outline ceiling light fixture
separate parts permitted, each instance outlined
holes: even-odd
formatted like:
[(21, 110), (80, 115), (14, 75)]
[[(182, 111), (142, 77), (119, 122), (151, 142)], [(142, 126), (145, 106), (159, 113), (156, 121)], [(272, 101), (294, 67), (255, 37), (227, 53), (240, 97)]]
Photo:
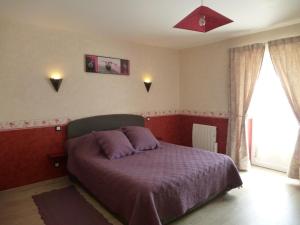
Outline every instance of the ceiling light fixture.
[(205, 26), (206, 24), (206, 19), (205, 15), (200, 15), (199, 24), (199, 26)]
[(216, 28), (227, 24), (233, 22), (232, 20), (211, 9), (210, 8), (203, 5), (203, 0), (201, 2), (201, 6), (196, 9), (174, 26), (174, 28), (185, 29), (200, 32), (207, 32)]

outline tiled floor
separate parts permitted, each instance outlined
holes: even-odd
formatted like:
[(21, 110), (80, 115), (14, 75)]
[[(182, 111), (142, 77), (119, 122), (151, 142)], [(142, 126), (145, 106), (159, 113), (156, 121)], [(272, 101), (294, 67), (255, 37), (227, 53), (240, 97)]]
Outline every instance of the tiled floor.
[[(250, 172), (245, 172), (241, 173), (242, 178), (244, 183), (243, 188), (233, 190), (179, 220), (172, 223), (172, 225), (300, 225), (300, 185), (299, 181), (289, 179), (282, 173), (277, 172), (256, 167), (253, 167)], [(36, 207), (31, 198), (31, 195), (70, 185), (72, 183), (65, 177), (38, 183), (18, 188), (0, 192), (0, 225), (42, 225), (44, 224), (39, 215)], [(114, 225), (121, 225), (121, 223), (105, 210), (91, 197), (79, 187), (78, 189), (83, 195), (97, 209)]]

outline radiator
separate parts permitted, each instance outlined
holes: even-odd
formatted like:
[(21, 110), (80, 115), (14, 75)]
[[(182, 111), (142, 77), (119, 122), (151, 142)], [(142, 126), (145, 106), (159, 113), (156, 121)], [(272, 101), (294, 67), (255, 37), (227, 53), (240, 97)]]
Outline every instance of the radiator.
[(200, 124), (193, 124), (193, 128), (192, 137), (193, 147), (207, 150), (215, 152), (217, 152), (218, 145), (216, 141), (217, 129), (215, 126), (204, 125)]

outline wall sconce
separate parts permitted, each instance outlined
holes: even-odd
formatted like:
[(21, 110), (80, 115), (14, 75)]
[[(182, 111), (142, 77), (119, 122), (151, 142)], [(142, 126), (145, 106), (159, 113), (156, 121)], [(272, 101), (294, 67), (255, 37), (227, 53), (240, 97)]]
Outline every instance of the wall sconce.
[(63, 79), (61, 75), (57, 73), (53, 74), (50, 76), (50, 81), (52, 85), (56, 91), (57, 93), (59, 89)]
[(152, 82), (150, 78), (145, 78), (144, 80), (144, 84), (147, 91), (148, 93), (152, 84)]

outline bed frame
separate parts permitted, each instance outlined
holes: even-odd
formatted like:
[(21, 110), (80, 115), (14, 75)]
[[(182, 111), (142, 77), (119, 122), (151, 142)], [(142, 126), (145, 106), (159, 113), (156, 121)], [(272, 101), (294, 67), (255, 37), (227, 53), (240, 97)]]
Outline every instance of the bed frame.
[(84, 118), (75, 120), (70, 122), (67, 127), (67, 137), (68, 139), (78, 137), (89, 133), (93, 131), (109, 130), (118, 129), (124, 126), (140, 126), (144, 127), (144, 119), (142, 116), (130, 114), (112, 114), (110, 115), (103, 115)]
[[(140, 126), (144, 127), (144, 123), (145, 121), (144, 117), (138, 115), (128, 114), (112, 114), (108, 115), (103, 115), (84, 118), (75, 120), (70, 122), (67, 126), (67, 139), (78, 137), (89, 133), (93, 131), (109, 130), (118, 129), (124, 126)], [(226, 193), (226, 191), (213, 197), (205, 203), (200, 204), (195, 206), (187, 211), (184, 215), (179, 216), (168, 221), (160, 221), (165, 225), (170, 223), (189, 214), (199, 208), (202, 207), (215, 198)], [(68, 174), (71, 181), (78, 184), (88, 193), (96, 199), (97, 199), (76, 177), (68, 171)], [(126, 220), (118, 215), (115, 214), (109, 210), (107, 206), (98, 200), (97, 200), (100, 204), (116, 218), (124, 224), (126, 225), (128, 224)]]
[[(124, 126), (140, 126), (144, 127), (144, 121), (145, 123), (144, 117), (139, 115), (127, 114), (111, 114), (109, 115), (102, 115), (84, 118), (75, 120), (70, 122), (67, 126), (67, 139), (75, 138), (93, 132), (91, 131), (96, 131), (109, 130), (118, 129)], [(77, 177), (73, 175), (70, 171), (67, 171), (69, 177), (72, 182), (78, 184), (88, 193), (96, 199), (97, 199), (77, 178)], [(126, 220), (117, 215), (112, 212), (101, 202), (97, 200), (102, 206), (124, 224), (127, 224)]]

